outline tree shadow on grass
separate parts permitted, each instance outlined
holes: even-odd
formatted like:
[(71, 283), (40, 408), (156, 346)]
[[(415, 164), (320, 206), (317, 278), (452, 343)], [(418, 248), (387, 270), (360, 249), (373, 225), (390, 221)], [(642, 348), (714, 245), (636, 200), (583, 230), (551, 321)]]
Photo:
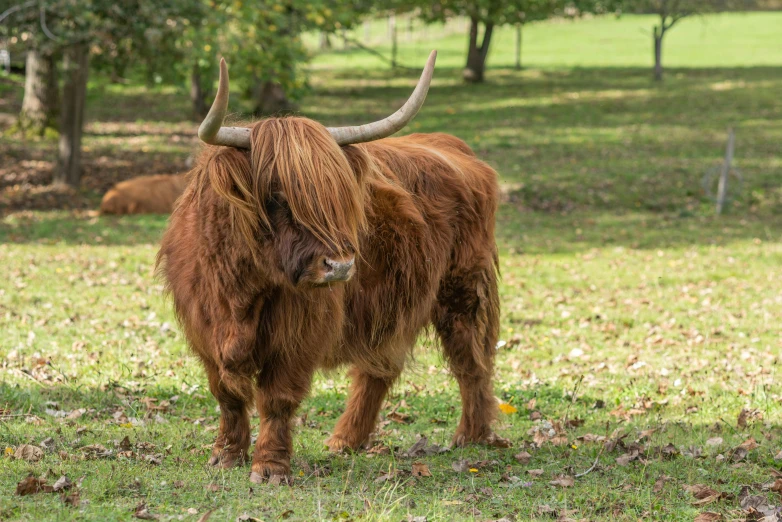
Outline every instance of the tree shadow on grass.
[(105, 246), (158, 244), (168, 222), (168, 215), (120, 216), (95, 216), (94, 212), (74, 211), (51, 211), (49, 212), (19, 212), (0, 221), (0, 244), (55, 244)]

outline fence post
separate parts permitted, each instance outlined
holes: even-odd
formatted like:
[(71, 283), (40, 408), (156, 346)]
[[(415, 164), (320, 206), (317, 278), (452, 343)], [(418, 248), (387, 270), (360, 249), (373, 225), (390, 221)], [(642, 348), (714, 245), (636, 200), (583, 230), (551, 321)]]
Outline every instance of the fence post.
[(730, 171), (734, 153), (735, 134), (733, 129), (729, 127), (728, 134), (728, 138), (724, 162), (722, 168), (718, 186), (717, 201), (716, 214), (721, 214), (724, 208), (725, 201), (727, 194), (728, 177)]

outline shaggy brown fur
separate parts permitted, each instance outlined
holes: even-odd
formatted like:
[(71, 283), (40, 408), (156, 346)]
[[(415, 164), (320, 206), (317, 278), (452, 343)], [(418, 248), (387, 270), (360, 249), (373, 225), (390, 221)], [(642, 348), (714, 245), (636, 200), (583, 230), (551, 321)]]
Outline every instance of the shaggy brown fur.
[[(211, 390), (221, 406), (221, 426), (210, 462), (225, 467), (245, 461), (250, 443), (249, 408), (254, 400), (262, 422), (251, 462), (256, 477), (290, 474), (291, 418), (309, 390), (314, 371), (349, 365), (352, 384), (347, 407), (327, 444), (331, 450), (356, 449), (368, 442), (387, 391), (399, 376), (420, 332), (432, 324), (441, 339), (444, 354), (461, 389), (462, 417), (453, 440), (458, 445), (476, 441), (505, 447), (509, 444), (489, 428), (497, 409), (491, 382), (499, 316), (494, 221), (498, 192), (496, 173), (457, 138), (443, 134), (417, 134), (340, 148), (320, 124), (300, 117), (259, 121), (252, 130), (252, 149), (247, 152), (224, 147), (207, 147), (195, 168), (193, 180), (171, 218), (158, 259), (188, 341), (205, 366)], [(345, 284), (316, 285), (325, 258), (356, 258), (356, 275)]]
[(137, 177), (117, 184), (104, 195), (100, 207), (100, 214), (169, 214), (173, 211), (175, 202), (184, 191), (187, 184), (187, 174), (179, 174), (177, 175), (154, 175)]

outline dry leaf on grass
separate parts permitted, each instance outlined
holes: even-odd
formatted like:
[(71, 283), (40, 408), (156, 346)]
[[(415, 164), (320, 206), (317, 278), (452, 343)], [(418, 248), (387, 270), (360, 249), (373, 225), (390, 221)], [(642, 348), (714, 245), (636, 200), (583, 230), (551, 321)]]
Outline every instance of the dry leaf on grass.
[(697, 507), (701, 507), (712, 503), (718, 501), (728, 496), (723, 492), (721, 492), (702, 484), (696, 484), (694, 485), (684, 485), (682, 488), (691, 493), (696, 500), (691, 503), (692, 506)]
[(141, 503), (136, 507), (134, 512), (133, 517), (144, 520), (157, 520), (160, 516), (150, 513), (145, 503)]
[(432, 475), (430, 471), (428, 466), (424, 463), (419, 462), (415, 462), (412, 466), (412, 475), (416, 477), (431, 477)]
[(655, 493), (659, 493), (663, 489), (666, 482), (670, 480), (670, 477), (664, 474), (659, 476), (653, 487), (653, 492)]
[(639, 451), (633, 451), (623, 455), (615, 459), (618, 466), (624, 466), (622, 467), (629, 465), (629, 463), (639, 458)]
[(748, 456), (749, 452), (746, 448), (739, 446), (733, 450), (731, 457), (732, 462), (739, 462), (743, 460)]
[(530, 462), (532, 455), (526, 451), (522, 451), (514, 456), (515, 460), (519, 462), (521, 464), (527, 464)]
[(751, 451), (759, 447), (759, 445), (754, 438), (755, 437), (750, 437), (744, 441), (738, 446), (747, 450), (747, 451)]
[(44, 456), (44, 451), (39, 447), (33, 445), (27, 444), (23, 444), (18, 446), (14, 454), (14, 458), (21, 460), (24, 460), (28, 462), (37, 462), (41, 460)]
[(748, 425), (749, 421), (753, 419), (757, 420), (761, 420), (763, 418), (763, 414), (758, 410), (752, 410), (742, 409), (739, 414), (737, 420), (737, 425), (739, 429), (745, 429)]
[(448, 452), (450, 449), (434, 444), (428, 445), (428, 437), (422, 436), (406, 451), (399, 455), (403, 457), (418, 457), (435, 455), (436, 454)]
[(27, 477), (18, 483), (16, 489), (16, 495), (22, 496), (40, 493), (43, 492), (52, 492), (53, 490), (51, 486), (46, 485), (46, 480), (41, 478), (37, 478), (31, 475)]
[(80, 495), (78, 491), (75, 491), (70, 494), (62, 497), (65, 504), (74, 507), (78, 507), (80, 504)]
[(636, 442), (640, 442), (647, 438), (650, 438), (652, 434), (656, 432), (658, 430), (655, 428), (650, 429), (644, 430), (639, 433), (639, 436)]
[(568, 487), (573, 487), (575, 483), (574, 478), (571, 476), (565, 475), (561, 475), (554, 480), (549, 482), (551, 485), (565, 488)]
[(527, 470), (527, 473), (531, 475), (531, 476), (538, 477), (543, 475), (544, 473), (543, 469), (533, 469), (531, 470)]
[(452, 469), (457, 472), (462, 473), (469, 472), (470, 466), (467, 460), (461, 459), (452, 463)]
[(683, 488), (686, 491), (690, 493), (697, 499), (702, 499), (719, 493), (719, 492), (705, 485), (701, 484), (695, 484), (693, 485), (684, 485)]
[(715, 512), (702, 512), (695, 517), (694, 522), (714, 522), (722, 520), (722, 514)]
[(63, 475), (56, 481), (52, 487), (53, 491), (57, 492), (58, 491), (70, 489), (73, 485), (72, 481), (68, 477)]
[(721, 437), (712, 437), (714, 438), (709, 438), (706, 442), (706, 446), (714, 447), (719, 446), (723, 444), (723, 438)]

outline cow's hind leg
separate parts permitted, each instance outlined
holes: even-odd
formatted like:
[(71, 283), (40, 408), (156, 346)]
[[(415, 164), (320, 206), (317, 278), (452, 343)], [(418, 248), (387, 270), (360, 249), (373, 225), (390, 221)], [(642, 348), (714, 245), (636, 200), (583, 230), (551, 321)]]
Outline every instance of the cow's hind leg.
[(240, 393), (230, 390), (221, 382), (218, 369), (210, 365), (206, 365), (210, 389), (220, 405), (220, 421), (218, 435), (213, 446), (212, 454), (209, 460), (209, 464), (220, 467), (226, 468), (242, 464), (246, 461), (250, 442), (250, 431), (247, 399)]
[(491, 423), (495, 419), (498, 408), (492, 385), (493, 365), (499, 327), (499, 301), (495, 271), (490, 260), (487, 265), (472, 270), (454, 271), (442, 283), (438, 293), (438, 304), (433, 320), (443, 346), (443, 350), (451, 370), (459, 385), (462, 405), (462, 417), (453, 440), (455, 445), (460, 446), (473, 442), (483, 443), (501, 447), (509, 447), (509, 441), (495, 435), (491, 428)]
[(345, 411), (338, 421), (332, 435), (326, 442), (330, 451), (337, 452), (349, 449), (357, 450), (367, 443), (371, 434), (374, 430), (381, 405), (389, 389), (396, 377), (390, 378), (376, 377), (357, 368), (353, 368), (350, 373), (352, 379), (349, 397)]

